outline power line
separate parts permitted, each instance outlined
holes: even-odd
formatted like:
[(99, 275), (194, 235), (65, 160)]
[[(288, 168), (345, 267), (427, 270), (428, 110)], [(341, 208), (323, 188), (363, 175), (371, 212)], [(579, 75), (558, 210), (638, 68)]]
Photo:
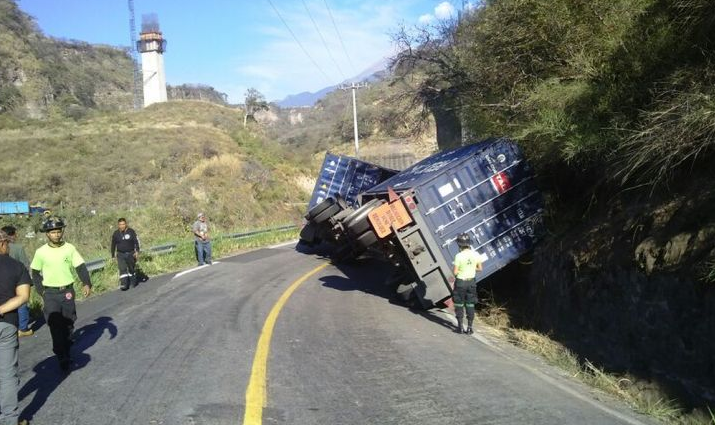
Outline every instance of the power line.
[(294, 39), (304, 53), (310, 60), (313, 64), (320, 72), (326, 79), (327, 82), (330, 83), (330, 79), (327, 75), (307, 51), (302, 44), (295, 35), (272, 2), (271, 0), (267, 0), (277, 15)]
[(343, 50), (350, 64), (352, 69), (355, 73), (357, 72), (352, 61), (344, 44), (343, 40), (336, 24), (330, 8), (327, 2), (327, 0), (323, 0), (337, 35)]
[(333, 62), (342, 76), (344, 80), (347, 79), (345, 75), (337, 62), (333, 56), (322, 34), (311, 13), (305, 1), (306, 0), (302, 0), (302, 2), (310, 19), (319, 35), (322, 42), (330, 58)]

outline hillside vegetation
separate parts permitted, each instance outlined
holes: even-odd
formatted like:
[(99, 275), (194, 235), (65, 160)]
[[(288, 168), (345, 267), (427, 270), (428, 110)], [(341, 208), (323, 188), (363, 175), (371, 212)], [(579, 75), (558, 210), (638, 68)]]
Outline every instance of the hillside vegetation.
[(475, 139), (501, 133), (520, 139), (544, 177), (557, 176), (558, 180), (548, 182), (551, 189), (562, 191), (563, 173), (571, 174), (574, 184), (594, 183), (602, 178), (617, 183), (661, 182), (681, 168), (690, 169), (698, 158), (707, 161), (715, 139), (712, 95), (715, 84), (715, 3), (707, 0), (602, 0), (590, 1), (501, 0), (489, 1), (465, 14), (460, 21), (448, 22), (437, 28), (403, 29), (394, 37), (403, 50), (394, 61), (404, 95), (418, 100), (435, 114), (454, 114)]
[[(715, 344), (711, 338), (715, 330), (715, 227), (713, 157), (715, 142), (715, 2), (708, 0), (490, 0), (463, 14), (460, 19), (427, 28), (403, 28), (394, 35), (401, 52), (394, 60), (395, 78), (391, 86), (402, 93), (397, 97), (425, 107), (434, 117), (441, 149), (489, 136), (505, 135), (517, 138), (537, 172), (546, 197), (549, 234), (537, 249), (530, 267), (518, 264), (491, 280), (495, 302), (507, 311), (509, 325), (540, 331), (563, 343), (583, 365), (621, 374), (616, 390), (648, 388), (646, 400), (638, 409), (659, 411), (666, 423), (711, 422), (707, 407), (715, 405)], [(697, 417), (685, 418), (668, 400), (703, 408)]]
[[(133, 107), (133, 64), (128, 47), (120, 47), (90, 44), (85, 41), (57, 39), (43, 35), (32, 18), (20, 10), (14, 0), (0, 0), (0, 114), (10, 113), (17, 118), (66, 118), (79, 119), (97, 111), (128, 110)], [(166, 87), (169, 100), (202, 100), (222, 104), (226, 104), (226, 95), (217, 91), (212, 87), (200, 84), (184, 84)], [(0, 115), (0, 126), (4, 123)]]
[[(421, 114), (419, 108), (415, 108), (406, 101), (395, 96), (398, 92), (390, 87), (390, 76), (383, 76), (357, 91), (357, 104), (358, 132), (361, 158), (380, 163), (380, 159), (394, 155), (411, 155), (415, 160), (423, 158), (435, 152), (437, 148), (434, 138), (434, 122)], [(315, 153), (318, 158), (326, 151), (355, 156), (353, 121), (352, 94), (348, 91), (338, 89), (329, 93), (310, 108), (290, 108), (282, 109), (271, 106), (270, 111), (256, 115), (261, 127), (267, 136), (275, 140), (288, 149)]]
[(68, 216), (72, 224), (70, 232), (83, 243), (99, 250), (106, 246), (108, 233), (118, 216), (127, 216), (141, 232), (146, 242), (185, 237), (198, 211), (205, 211), (219, 230), (249, 229), (293, 221), (300, 216), (302, 206), (312, 189), (305, 158), (293, 156), (259, 136), (242, 128), (243, 113), (238, 110), (198, 101), (159, 103), (138, 112), (102, 114), (87, 120), (29, 121), (17, 123), (14, 129), (0, 129), (0, 142), (8, 156), (16, 159), (2, 165), (7, 178), (0, 181), (0, 191), (7, 200), (31, 200)]
[(129, 109), (132, 105), (132, 61), (125, 49), (108, 46), (98, 46), (79, 41), (58, 40), (44, 36), (30, 17), (19, 9), (13, 0), (0, 0), (0, 113), (11, 111), (21, 117), (39, 117), (47, 115), (76, 117), (83, 116), (90, 109)]

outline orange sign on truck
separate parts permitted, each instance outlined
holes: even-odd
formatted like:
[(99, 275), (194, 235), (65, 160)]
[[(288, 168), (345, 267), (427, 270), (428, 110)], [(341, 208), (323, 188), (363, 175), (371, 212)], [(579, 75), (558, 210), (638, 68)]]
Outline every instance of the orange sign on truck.
[(390, 234), (392, 230), (391, 226), (395, 226), (395, 229), (399, 229), (411, 223), (412, 219), (402, 201), (398, 197), (398, 200), (390, 203), (384, 204), (374, 209), (368, 214), (368, 218), (373, 227), (378, 237), (382, 238)]

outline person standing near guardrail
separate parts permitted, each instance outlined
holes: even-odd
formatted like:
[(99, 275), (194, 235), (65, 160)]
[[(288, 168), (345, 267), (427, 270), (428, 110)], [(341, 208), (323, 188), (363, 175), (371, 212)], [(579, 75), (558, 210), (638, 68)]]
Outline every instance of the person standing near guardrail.
[[(9, 225), (2, 227), (2, 229), (10, 239), (9, 246), (9, 253), (10, 257), (20, 262), (29, 270), (30, 263), (25, 251), (24, 247), (16, 242), (17, 234), (17, 229), (13, 226)], [(18, 331), (18, 336), (22, 337), (26, 336), (30, 336), (34, 333), (29, 324), (30, 315), (28, 303), (23, 303), (18, 309), (19, 324)]]
[(86, 298), (90, 295), (92, 286), (89, 272), (83, 258), (73, 245), (63, 240), (65, 224), (60, 217), (50, 217), (42, 223), (41, 231), (47, 234), (48, 243), (37, 249), (31, 264), (32, 281), (39, 294), (43, 297), (45, 318), (51, 333), (53, 345), (53, 351), (56, 355), (61, 369), (67, 373), (71, 365), (70, 348), (72, 343), (71, 339), (76, 318), (76, 312), (73, 268), (83, 284), (82, 291)]
[[(453, 297), (455, 312), (458, 324), (457, 333), (473, 334), (473, 322), (475, 314), (475, 305), (477, 301), (476, 280), (475, 282), (476, 272), (482, 270), (482, 265), (478, 253), (471, 249), (471, 240), (468, 234), (462, 233), (457, 238), (457, 243), (460, 250), (455, 257), (454, 262), (454, 268), (453, 272), (456, 279), (453, 293)], [(463, 318), (465, 308), (468, 322), (466, 333), (463, 328)]]
[(140, 244), (136, 232), (128, 226), (125, 218), (118, 218), (117, 228), (114, 232), (111, 239), (110, 249), (111, 257), (117, 261), (119, 272), (120, 288), (123, 292), (131, 286), (132, 288), (137, 285), (136, 262), (140, 249)]
[(212, 264), (212, 252), (211, 241), (209, 235), (209, 229), (205, 214), (202, 212), (197, 215), (197, 219), (192, 226), (192, 231), (195, 237), (195, 248), (198, 264), (200, 266), (206, 264)]
[(31, 280), (26, 268), (22, 263), (9, 256), (9, 244), (11, 239), (5, 232), (0, 230), (0, 413), (0, 424), (28, 424), (24, 419), (19, 421), (18, 400), (19, 379), (18, 374), (18, 356), (19, 352), (18, 335), (18, 316), (17, 309), (29, 299)]

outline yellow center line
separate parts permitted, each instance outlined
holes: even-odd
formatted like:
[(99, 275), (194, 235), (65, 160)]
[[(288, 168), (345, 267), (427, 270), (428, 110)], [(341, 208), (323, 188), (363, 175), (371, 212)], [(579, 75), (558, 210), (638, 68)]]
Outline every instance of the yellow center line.
[(301, 277), (289, 286), (272, 308), (263, 326), (257, 345), (252, 367), (250, 380), (246, 392), (245, 408), (243, 425), (261, 425), (263, 408), (266, 404), (267, 397), (266, 390), (266, 381), (267, 363), (271, 339), (274, 327), (278, 316), (281, 310), (289, 298), (296, 289), (311, 276), (329, 265), (329, 262), (315, 268)]

